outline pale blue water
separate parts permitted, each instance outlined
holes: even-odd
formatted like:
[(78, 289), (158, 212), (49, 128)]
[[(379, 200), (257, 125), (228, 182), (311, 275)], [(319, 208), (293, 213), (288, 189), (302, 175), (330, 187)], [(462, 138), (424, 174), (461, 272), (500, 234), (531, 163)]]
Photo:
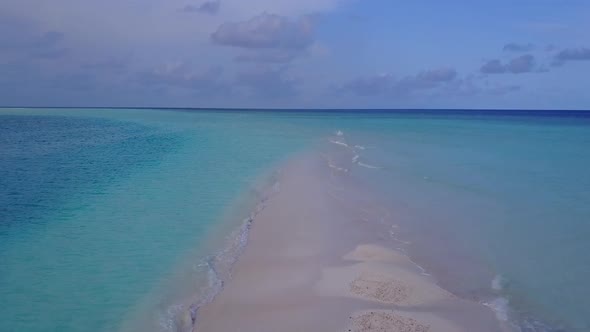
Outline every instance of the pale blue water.
[[(371, 124), (371, 142), (364, 143), (375, 146), (362, 154), (373, 164), (386, 167), (382, 171), (368, 174), (369, 179), (385, 193), (400, 225), (409, 226), (396, 231), (402, 239), (414, 242), (406, 249), (418, 262), (436, 275), (443, 285), (466, 297), (488, 302), (497, 309), (505, 311), (506, 299), (517, 312), (513, 316), (526, 331), (544, 331), (535, 318), (541, 317), (556, 329), (590, 331), (590, 266), (587, 256), (590, 245), (590, 151), (590, 118), (500, 117), (440, 117), (429, 119), (410, 117)], [(490, 279), (495, 279), (495, 291), (489, 293)]]
[(354, 113), (184, 112), (155, 110), (13, 110), (0, 110), (0, 305), (0, 331), (61, 331), (134, 329), (136, 317), (152, 317), (157, 327), (175, 298), (164, 291), (180, 266), (199, 266), (210, 247), (204, 245), (223, 221), (227, 210), (239, 195), (249, 192), (258, 177), (292, 154), (315, 146), (338, 129), (344, 131), (346, 140), (367, 147), (358, 154), (362, 163), (383, 167), (375, 170), (354, 165), (354, 174), (374, 185), (396, 213), (400, 236), (413, 243), (403, 247), (415, 260), (435, 275), (442, 285), (465, 297), (494, 304), (497, 310), (507, 300), (511, 307), (510, 318), (525, 327), (524, 331), (544, 331), (551, 327), (526, 327), (538, 321), (569, 331), (590, 330), (590, 265), (588, 261), (590, 226), (590, 117), (544, 117), (534, 113), (520, 116), (447, 114), (433, 115)]

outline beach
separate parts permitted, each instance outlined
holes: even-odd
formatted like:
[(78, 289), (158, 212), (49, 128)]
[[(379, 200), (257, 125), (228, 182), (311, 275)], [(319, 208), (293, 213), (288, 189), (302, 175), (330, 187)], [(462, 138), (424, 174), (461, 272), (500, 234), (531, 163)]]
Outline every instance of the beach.
[(279, 190), (269, 199), (253, 221), (247, 246), (233, 268), (232, 276), (212, 302), (200, 308), (193, 317), (188, 311), (184, 317), (184, 327), (197, 332), (222, 331), (358, 331), (389, 331), (410, 332), (433, 331), (504, 331), (491, 309), (477, 303), (460, 299), (439, 287), (432, 278), (400, 252), (391, 248), (392, 240), (381, 233), (381, 221), (385, 218), (395, 218), (395, 212), (379, 207), (348, 180), (348, 170), (337, 165), (339, 156), (331, 156), (328, 163), (325, 155), (311, 153), (288, 162), (281, 170), (279, 177)]
[(590, 77), (590, 0), (467, 1), (255, 0), (104, 0), (0, 0), (0, 332), (334, 332), (590, 332)]
[(506, 328), (530, 332), (588, 331), (588, 283), (590, 267), (583, 263), (587, 251), (589, 167), (590, 117), (549, 116), (542, 112), (524, 116), (494, 114), (418, 113), (240, 112), (101, 109), (1, 109), (0, 114), (0, 187), (7, 189), (0, 193), (0, 297), (5, 308), (0, 314), (0, 330), (5, 331), (237, 331), (500, 331)]

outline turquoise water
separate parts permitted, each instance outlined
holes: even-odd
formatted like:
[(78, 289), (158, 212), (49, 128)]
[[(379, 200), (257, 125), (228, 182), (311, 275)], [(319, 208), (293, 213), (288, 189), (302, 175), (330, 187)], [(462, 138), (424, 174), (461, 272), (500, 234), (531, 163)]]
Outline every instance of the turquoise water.
[(4, 115), (0, 117), (1, 134), (0, 184), (2, 188), (0, 228), (0, 297), (3, 307), (0, 317), (0, 331), (51, 331), (116, 330), (138, 303), (172, 272), (184, 254), (200, 244), (231, 202), (267, 167), (298, 147), (298, 143), (257, 119), (246, 123), (236, 122), (236, 116), (215, 114), (199, 116), (183, 113), (160, 112), (48, 111), (40, 115), (20, 116)]
[(497, 117), (437, 118), (429, 119), (409, 117), (405, 119), (385, 120), (371, 128), (371, 136), (363, 136), (374, 148), (362, 152), (372, 164), (384, 167), (380, 172), (367, 173), (367, 178), (385, 194), (399, 224), (406, 227), (396, 230), (400, 238), (413, 243), (406, 248), (413, 258), (435, 275), (444, 286), (464, 296), (485, 302), (498, 311), (502, 319), (509, 304), (515, 312), (507, 314), (517, 321), (524, 331), (566, 330), (585, 331), (590, 329), (588, 314), (590, 310), (590, 268), (586, 256), (590, 231), (590, 163), (590, 118)]
[[(158, 110), (7, 110), (0, 110), (0, 304), (0, 331), (57, 331), (141, 329), (136, 322), (147, 316), (158, 329), (170, 328), (167, 319), (180, 291), (168, 291), (170, 284), (200, 279), (201, 268), (215, 246), (206, 245), (222, 229), (241, 226), (242, 218), (226, 218), (236, 198), (252, 191), (254, 183), (275, 164), (297, 152), (312, 148), (340, 129), (348, 143), (363, 145), (353, 173), (375, 187), (394, 212), (402, 247), (446, 287), (463, 296), (484, 302), (528, 331), (585, 331), (590, 329), (590, 266), (586, 262), (590, 229), (590, 117), (545, 117), (534, 114), (518, 116), (488, 115), (378, 114), (354, 113), (185, 112)], [(174, 285), (189, 292), (201, 289), (194, 285)], [(177, 277), (185, 269), (193, 271), (186, 278)]]

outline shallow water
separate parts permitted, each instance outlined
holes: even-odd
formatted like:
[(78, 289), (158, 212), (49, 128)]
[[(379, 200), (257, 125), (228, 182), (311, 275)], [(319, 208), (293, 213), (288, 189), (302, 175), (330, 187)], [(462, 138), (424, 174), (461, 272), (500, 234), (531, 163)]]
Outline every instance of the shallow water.
[[(395, 214), (396, 236), (411, 244), (400, 244), (413, 258), (434, 275), (444, 286), (465, 297), (487, 303), (497, 311), (500, 318), (513, 318), (525, 331), (566, 330), (587, 331), (590, 323), (586, 314), (590, 308), (589, 286), (590, 266), (584, 263), (590, 229), (590, 173), (585, 171), (590, 165), (590, 119), (578, 119), (530, 117), (514, 117), (420, 118), (408, 117), (404, 119), (384, 119), (367, 134), (359, 132), (359, 139), (372, 148), (362, 150), (359, 160), (382, 168), (377, 171), (362, 173), (386, 198), (388, 204)], [(508, 305), (516, 310), (508, 313)]]
[[(85, 112), (66, 117), (40, 116), (4, 116), (0, 119), (3, 151), (0, 163), (2, 195), (0, 199), (2, 214), (0, 225), (0, 297), (5, 308), (0, 315), (0, 330), (42, 331), (105, 330), (116, 329), (147, 301), (159, 306), (166, 293), (158, 291), (186, 255), (204, 242), (212, 227), (239, 193), (248, 191), (251, 183), (264, 169), (297, 147), (286, 137), (278, 137), (270, 145), (266, 136), (257, 134), (255, 123), (247, 125), (234, 124), (234, 117), (214, 115), (194, 117), (190, 114), (162, 112), (143, 114), (132, 113), (133, 123), (114, 112)], [(188, 263), (197, 266), (200, 261)]]
[(590, 117), (558, 117), (448, 114), (434, 115), (346, 113), (188, 112), (145, 110), (0, 110), (0, 300), (5, 309), (0, 314), (0, 330), (54, 331), (170, 328), (175, 306), (186, 301), (186, 293), (203, 293), (209, 271), (207, 263), (230, 231), (239, 227), (249, 212), (235, 207), (237, 197), (248, 195), (260, 176), (294, 153), (325, 144), (330, 136), (349, 145), (336, 147), (356, 152), (346, 166), (358, 180), (370, 184), (392, 210), (392, 246), (399, 246), (437, 278), (442, 285), (463, 296), (503, 309), (509, 303), (508, 317), (523, 326), (538, 324), (525, 331), (542, 331), (541, 322), (577, 332), (590, 329), (587, 313), (590, 308), (590, 266), (584, 264), (590, 227), (590, 172)]

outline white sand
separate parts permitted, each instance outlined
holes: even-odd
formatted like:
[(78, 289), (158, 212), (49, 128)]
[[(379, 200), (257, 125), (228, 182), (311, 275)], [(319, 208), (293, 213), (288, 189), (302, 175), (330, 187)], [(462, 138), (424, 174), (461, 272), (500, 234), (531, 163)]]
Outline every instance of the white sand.
[(360, 213), (351, 213), (356, 209), (354, 201), (343, 202), (342, 197), (350, 197), (350, 189), (338, 184), (338, 197), (334, 195), (334, 179), (340, 176), (335, 169), (329, 169), (321, 157), (309, 157), (296, 160), (284, 169), (281, 176), (281, 192), (269, 200), (266, 207), (255, 220), (250, 235), (249, 244), (235, 266), (233, 277), (213, 302), (199, 310), (195, 330), (201, 332), (234, 332), (385, 331), (413, 332), (434, 331), (448, 332), (455, 331), (501, 331), (493, 313), (484, 306), (459, 299), (437, 286), (430, 277), (423, 275), (409, 259), (399, 253), (378, 245), (370, 244), (371, 238), (367, 236), (368, 222), (359, 222)]

